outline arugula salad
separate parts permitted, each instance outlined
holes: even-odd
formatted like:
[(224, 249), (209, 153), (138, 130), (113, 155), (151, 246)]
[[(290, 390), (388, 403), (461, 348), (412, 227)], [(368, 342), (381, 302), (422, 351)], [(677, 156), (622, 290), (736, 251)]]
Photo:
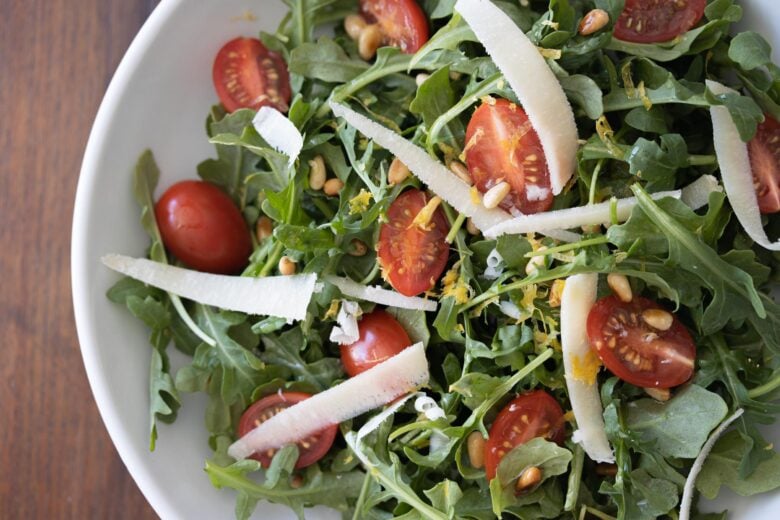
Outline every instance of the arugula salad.
[[(183, 392), (206, 393), (205, 425), (212, 451), (203, 478), (236, 493), (236, 518), (249, 518), (261, 500), (288, 505), (303, 519), (306, 506), (325, 505), (352, 519), (726, 518), (728, 512), (701, 514), (696, 499), (715, 497), (723, 486), (745, 496), (780, 488), (780, 456), (760, 431), (780, 414), (780, 307), (772, 295), (780, 269), (780, 68), (771, 61), (769, 44), (756, 32), (730, 32), (743, 13), (736, 0), (284, 0), (289, 10), (276, 32), (228, 41), (213, 60), (213, 80), (219, 102), (207, 114), (206, 129), (217, 156), (203, 159), (192, 179), (175, 184), (154, 199), (160, 173), (150, 150), (140, 155), (132, 186), (150, 242), (147, 259), (108, 255), (102, 262), (125, 275), (107, 294), (150, 328), (150, 450), (154, 450), (160, 422), (174, 422)], [(184, 366), (172, 367), (168, 344), (191, 357)]]

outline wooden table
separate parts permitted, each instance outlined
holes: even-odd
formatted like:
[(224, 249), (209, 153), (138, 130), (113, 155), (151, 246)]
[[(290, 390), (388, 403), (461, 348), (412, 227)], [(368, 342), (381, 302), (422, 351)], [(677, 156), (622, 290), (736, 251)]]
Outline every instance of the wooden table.
[(70, 233), (74, 196), (82, 157), (88, 133), (106, 87), (126, 48), (158, 0), (0, 0), (0, 210), (2, 217), (0, 232), (0, 413), (0, 517), (12, 519), (143, 519), (156, 517), (125, 469), (105, 430), (89, 388), (76, 337), (70, 290)]

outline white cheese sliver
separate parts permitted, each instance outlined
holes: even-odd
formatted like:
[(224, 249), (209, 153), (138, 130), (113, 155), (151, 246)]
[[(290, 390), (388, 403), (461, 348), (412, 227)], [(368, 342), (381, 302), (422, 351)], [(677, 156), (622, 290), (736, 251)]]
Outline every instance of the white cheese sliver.
[(596, 301), (598, 280), (598, 274), (580, 274), (567, 277), (561, 299), (561, 339), (565, 378), (574, 415), (577, 422), (578, 429), (573, 439), (580, 444), (591, 459), (598, 462), (614, 462), (614, 455), (607, 439), (603, 417), (603, 411), (597, 383), (589, 384), (573, 376), (573, 356), (583, 358), (591, 352), (587, 335), (587, 318), (591, 308)]
[[(724, 187), (730, 203), (738, 220), (750, 237), (764, 248), (776, 251), (780, 250), (780, 242), (771, 242), (766, 234), (762, 224), (747, 146), (742, 140), (726, 106), (711, 106), (710, 111), (713, 128), (713, 138)], [(735, 92), (733, 90), (715, 81), (707, 80), (706, 85), (713, 94), (718, 95)]]
[(290, 120), (280, 112), (272, 107), (264, 106), (259, 109), (252, 122), (255, 129), (262, 138), (272, 147), (279, 152), (288, 156), (288, 164), (292, 165), (298, 157), (303, 147), (303, 138), (300, 132)]
[(366, 286), (358, 283), (348, 278), (339, 277), (329, 275), (324, 278), (324, 280), (334, 285), (340, 290), (343, 295), (388, 306), (393, 307), (415, 310), (430, 311), (436, 311), (437, 307), (437, 302), (418, 297), (412, 297), (403, 295), (395, 291), (389, 290), (374, 286)]
[(417, 343), (374, 367), (335, 386), (283, 410), (242, 437), (229, 447), (228, 454), (237, 459), (243, 459), (258, 451), (278, 448), (290, 443), (294, 443), (331, 425), (341, 423), (387, 403), (428, 383), (429, 379), (428, 365), (422, 343)]
[(101, 257), (103, 264), (116, 271), (147, 284), (188, 299), (207, 305), (250, 314), (275, 316), (293, 320), (303, 320), (316, 283), (316, 274), (308, 274), (259, 278), (219, 275), (190, 270), (145, 259), (137, 259), (121, 255), (112, 254)]
[(504, 12), (489, 0), (458, 0), (454, 8), (462, 15), (497, 66), (503, 73), (519, 100), (540, 140), (548, 166), (553, 194), (559, 194), (575, 171), (578, 137), (573, 111), (558, 80), (535, 45)]
[(343, 345), (350, 345), (356, 342), (359, 338), (359, 334), (358, 317), (362, 311), (356, 302), (342, 300), (340, 309), (336, 319), (337, 325), (332, 328), (329, 341)]

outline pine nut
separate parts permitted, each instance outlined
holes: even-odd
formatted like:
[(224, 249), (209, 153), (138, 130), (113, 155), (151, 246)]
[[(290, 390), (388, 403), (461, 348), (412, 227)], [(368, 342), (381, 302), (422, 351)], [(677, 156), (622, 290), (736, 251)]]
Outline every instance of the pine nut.
[(410, 172), (407, 166), (398, 158), (394, 158), (389, 168), (388, 173), (388, 182), (394, 185), (399, 184), (406, 180), (409, 176)]
[(671, 397), (671, 393), (670, 389), (666, 388), (644, 388), (645, 393), (652, 398), (658, 401), (663, 402), (668, 401)]
[(272, 235), (273, 231), (273, 227), (271, 219), (266, 216), (262, 216), (257, 220), (256, 227), (256, 235), (257, 239), (261, 242)]
[(656, 330), (663, 331), (669, 330), (673, 324), (674, 318), (671, 313), (661, 309), (648, 309), (642, 312), (642, 317), (645, 322)]
[(382, 42), (383, 36), (378, 26), (374, 24), (365, 27), (361, 33), (358, 40), (358, 48), (359, 54), (363, 59), (368, 61), (374, 57)]
[(504, 200), (511, 190), (510, 184), (504, 181), (497, 184), (488, 190), (483, 197), (483, 204), (485, 208), (490, 209), (496, 208)]
[(596, 465), (596, 469), (595, 471), (597, 475), (602, 476), (615, 476), (617, 473), (617, 467), (615, 464), (601, 463)]
[(429, 74), (425, 73), (420, 73), (416, 75), (415, 80), (416, 83), (418, 87), (422, 85), (430, 76)]
[(364, 17), (358, 14), (349, 14), (344, 21), (344, 28), (349, 37), (355, 42), (359, 39), (361, 34), (367, 25), (367, 23)]
[(474, 431), (467, 437), (467, 449), (470, 465), (474, 468), (478, 469), (484, 466), (485, 439), (479, 431)]
[(294, 489), (298, 489), (298, 488), (302, 487), (303, 483), (304, 483), (303, 478), (300, 474), (295, 474), (291, 477), (290, 482), (290, 487)]
[(609, 21), (609, 16), (607, 12), (602, 9), (593, 9), (586, 14), (581, 21), (578, 28), (579, 34), (585, 36), (595, 33), (605, 27)]
[[(546, 260), (544, 255), (538, 255), (530, 258), (530, 259), (526, 265), (525, 270), (527, 275), (532, 275), (536, 273), (539, 269), (545, 266)], [(547, 249), (547, 246), (542, 246), (537, 249), (537, 251), (543, 251)]]
[(367, 245), (362, 241), (358, 239), (353, 239), (350, 243), (351, 247), (348, 254), (355, 257), (362, 257), (367, 253), (368, 249)]
[(344, 184), (339, 178), (333, 178), (328, 180), (324, 183), (323, 190), (326, 195), (330, 196), (334, 196), (338, 195), (344, 186)]
[(317, 191), (322, 189), (327, 179), (327, 174), (324, 159), (321, 155), (318, 155), (308, 162), (310, 167), (309, 182), (310, 189)]
[(472, 235), (477, 235), (481, 232), (474, 223), (472, 219), (468, 217), (466, 224), (466, 228), (468, 233)]
[(453, 160), (448, 165), (449, 169), (454, 173), (469, 186), (473, 185), (473, 181), (466, 165), (461, 162)]
[(627, 303), (632, 301), (633, 295), (630, 284), (626, 276), (615, 273), (610, 273), (607, 278), (608, 285), (621, 301)]
[(515, 488), (517, 492), (525, 492), (530, 490), (539, 484), (542, 479), (542, 472), (540, 468), (535, 466), (531, 466), (522, 472), (516, 483)]
[(283, 256), (279, 261), (278, 267), (280, 274), (287, 276), (288, 275), (292, 275), (296, 273), (297, 267), (296, 262), (287, 256)]

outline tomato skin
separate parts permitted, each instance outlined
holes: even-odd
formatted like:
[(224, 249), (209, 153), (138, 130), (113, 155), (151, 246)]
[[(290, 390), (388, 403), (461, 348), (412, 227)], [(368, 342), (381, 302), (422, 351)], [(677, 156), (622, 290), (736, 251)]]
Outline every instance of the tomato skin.
[[(237, 428), (237, 436), (242, 437), (283, 409), (309, 398), (310, 394), (299, 392), (276, 392), (260, 399), (248, 407), (242, 415)], [(304, 468), (313, 464), (322, 458), (328, 451), (334, 442), (338, 429), (338, 424), (334, 424), (298, 442), (299, 456), (295, 466), (296, 469)], [(258, 461), (266, 468), (269, 467), (272, 459), (277, 450), (269, 450), (262, 453), (255, 453), (249, 457)], [(309, 444), (307, 448), (304, 443)]]
[(511, 184), (511, 190), (499, 206), (508, 211), (514, 209), (524, 214), (530, 214), (546, 211), (552, 205), (553, 197), (550, 181), (550, 176), (543, 149), (538, 136), (522, 108), (505, 99), (498, 99), (493, 102), (483, 103), (473, 114), (468, 125), (465, 138), (465, 155), (469, 172), (478, 190), (484, 193), (503, 180)]
[(536, 390), (525, 394), (520, 395), (506, 405), (500, 412), (491, 426), (488, 439), (485, 445), (485, 468), (488, 481), (495, 478), (498, 465), (503, 456), (513, 448), (534, 438), (541, 437), (561, 445), (565, 439), (565, 424), (564, 415), (560, 405), (553, 397), (543, 390)]
[(346, 372), (351, 377), (363, 372), (397, 354), (412, 344), (405, 329), (394, 317), (385, 311), (378, 309), (362, 317), (358, 323), (359, 339), (350, 345), (340, 345), (341, 360)]
[(703, 16), (706, 5), (706, 0), (626, 0), (624, 9), (616, 22), (614, 30), (614, 37), (620, 40), (637, 43), (656, 43), (669, 41), (694, 27)]
[(385, 277), (395, 290), (407, 296), (414, 296), (429, 290), (434, 287), (445, 268), (449, 254), (449, 247), (445, 240), (450, 227), (441, 207), (437, 208), (426, 231), (411, 223), (429, 199), (425, 192), (415, 189), (411, 189), (402, 193), (389, 207), (387, 213), (388, 222), (381, 224), (378, 245), (378, 258)]
[(291, 95), (288, 68), (281, 55), (267, 49), (260, 40), (253, 38), (237, 38), (225, 44), (216, 55), (212, 71), (213, 82), (220, 100), (229, 113), (242, 108), (258, 109), (263, 106), (270, 106), (282, 112), (288, 111)]
[(252, 250), (252, 244), (249, 230), (239, 210), (228, 196), (216, 186), (208, 182), (191, 180), (177, 183), (170, 187), (155, 205), (155, 215), (165, 247), (184, 263), (197, 270), (221, 274), (234, 274), (246, 266)]
[(756, 135), (748, 144), (750, 163), (757, 195), (760, 213), (767, 214), (780, 212), (780, 122), (765, 114), (765, 121), (758, 125)]
[(592, 307), (587, 320), (587, 332), (590, 344), (608, 369), (619, 378), (631, 384), (642, 387), (663, 388), (675, 387), (689, 380), (693, 373), (697, 348), (685, 326), (675, 317), (672, 325), (667, 331), (660, 331), (649, 326), (641, 316), (642, 311), (649, 309), (664, 309), (652, 300), (635, 296), (631, 302), (622, 302), (615, 294), (601, 299)]
[(379, 24), (383, 37), (383, 44), (399, 47), (403, 53), (414, 54), (429, 40), (429, 31), (426, 15), (415, 0), (360, 0), (360, 11), (369, 22)]

